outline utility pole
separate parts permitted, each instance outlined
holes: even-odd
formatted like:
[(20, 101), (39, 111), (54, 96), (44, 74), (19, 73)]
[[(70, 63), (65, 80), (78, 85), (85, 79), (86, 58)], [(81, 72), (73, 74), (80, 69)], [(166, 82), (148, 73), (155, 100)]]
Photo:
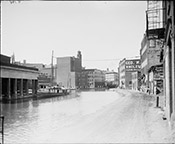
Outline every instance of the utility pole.
[(54, 74), (53, 67), (53, 51), (52, 49), (52, 53), (51, 64), (51, 84), (53, 87), (53, 78), (54, 80), (53, 76)]

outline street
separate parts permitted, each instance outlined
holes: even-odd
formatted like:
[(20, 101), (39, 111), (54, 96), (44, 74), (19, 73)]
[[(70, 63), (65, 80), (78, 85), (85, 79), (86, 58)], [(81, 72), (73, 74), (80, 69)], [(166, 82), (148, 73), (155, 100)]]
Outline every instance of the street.
[(79, 117), (79, 119), (73, 120), (73, 122), (62, 129), (56, 130), (52, 136), (48, 140), (48, 142), (71, 142), (75, 143), (79, 142), (82, 143), (86, 142), (91, 143), (123, 143), (156, 143), (169, 142), (167, 138), (168, 137), (168, 133), (167, 129), (166, 124), (161, 118), (161, 116), (157, 117), (158, 111), (153, 107), (154, 103), (152, 98), (146, 95), (136, 93), (130, 94), (132, 93), (125, 93), (121, 92), (118, 99), (99, 110), (87, 115)]
[[(73, 96), (65, 98), (56, 98), (44, 100), (40, 100), (39, 102), (34, 101), (30, 102), (7, 105), (3, 105), (4, 110), (4, 114), (6, 118), (5, 125), (5, 142), (14, 143), (79, 143), (144, 143), (165, 143), (170, 142), (170, 137), (167, 122), (163, 120), (160, 109), (155, 108), (155, 99), (152, 97), (142, 93), (117, 89), (119, 90), (104, 91), (80, 92)], [(13, 119), (9, 119), (13, 117)]]

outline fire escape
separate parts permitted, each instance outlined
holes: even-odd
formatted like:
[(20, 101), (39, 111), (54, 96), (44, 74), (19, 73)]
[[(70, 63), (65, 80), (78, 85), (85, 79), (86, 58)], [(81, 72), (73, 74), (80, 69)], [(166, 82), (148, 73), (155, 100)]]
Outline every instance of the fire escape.
[(164, 21), (163, 14), (164, 10), (162, 1), (150, 1), (148, 0), (147, 3), (146, 20), (147, 21), (146, 24), (146, 30), (147, 38), (150, 39), (163, 39), (164, 37), (164, 32), (165, 30), (164, 25)]
[[(149, 55), (152, 59), (148, 68), (148, 72), (149, 72), (153, 71), (154, 75), (154, 83), (148, 84), (151, 86), (154, 92), (156, 86), (157, 88), (158, 86), (159, 84), (161, 89), (163, 88), (163, 79), (162, 72), (159, 72), (155, 70), (159, 67), (161, 67), (163, 70), (163, 64), (160, 60), (162, 55), (164, 45), (165, 29), (164, 14), (165, 8), (164, 10), (164, 5), (163, 1), (156, 1), (158, 0), (152, 1), (148, 0), (147, 2), (146, 19), (146, 36), (148, 41), (149, 47), (149, 52), (148, 50)], [(156, 79), (156, 75), (157, 73), (158, 77)]]

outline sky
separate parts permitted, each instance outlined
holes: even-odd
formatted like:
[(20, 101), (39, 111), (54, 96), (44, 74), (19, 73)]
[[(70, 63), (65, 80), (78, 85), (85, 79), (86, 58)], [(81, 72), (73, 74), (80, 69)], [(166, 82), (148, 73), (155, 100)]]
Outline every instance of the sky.
[(82, 63), (85, 68), (95, 68), (103, 70), (107, 69), (117, 71), (118, 67), (119, 61), (125, 58), (139, 56), (140, 52), (141, 44), (146, 28), (145, 12), (146, 10), (146, 1), (25, 1), (17, 2), (12, 4), (7, 1), (1, 1), (1, 53), (10, 57), (14, 52), (15, 56), (15, 60), (21, 62), (25, 59), (27, 63), (37, 63), (50, 64), (51, 62), (52, 50), (54, 53), (54, 63), (56, 63), (56, 57), (73, 56), (77, 56), (77, 51), (81, 51), (83, 60)]

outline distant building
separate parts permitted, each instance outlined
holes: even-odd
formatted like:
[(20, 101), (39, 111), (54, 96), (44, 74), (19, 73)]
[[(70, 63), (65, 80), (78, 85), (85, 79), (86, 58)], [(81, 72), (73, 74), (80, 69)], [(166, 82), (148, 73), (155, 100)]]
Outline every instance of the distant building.
[(140, 59), (127, 59), (125, 58), (119, 62), (119, 81), (120, 81), (119, 85), (121, 88), (132, 89), (132, 73), (138, 71), (140, 71)]
[[(37, 68), (29, 67), (24, 66), (11, 63), (10, 62), (10, 57), (0, 54), (0, 74), (1, 72), (0, 79), (0, 94), (1, 98), (15, 99), (23, 97), (30, 95), (34, 95), (37, 94), (38, 84), (38, 75), (39, 73)], [(31, 94), (30, 92), (31, 89)]]
[(53, 77), (52, 74), (52, 69), (51, 65), (45, 65), (41, 63), (26, 63), (26, 61), (25, 59), (23, 63), (20, 63), (20, 65), (23, 65), (29, 67), (34, 67), (38, 69), (39, 71), (38, 80), (38, 84), (39, 88), (44, 88), (49, 87), (53, 85), (56, 85), (56, 66), (53, 66)]
[(139, 71), (135, 71), (137, 72), (133, 72), (132, 75), (132, 89), (135, 90), (140, 90), (141, 86), (141, 78), (140, 80), (141, 76), (141, 72)]
[(81, 79), (82, 63), (82, 56), (80, 51), (78, 51), (77, 57), (58, 57), (57, 60), (57, 68), (56, 79), (56, 83), (65, 87), (70, 88), (68, 87), (75, 88), (80, 88), (81, 86)]
[(44, 68), (40, 70), (40, 73), (38, 79), (39, 84), (40, 88), (45, 88), (49, 86), (50, 87), (51, 86), (56, 85), (56, 73), (57, 69), (55, 64), (55, 66), (53, 66), (53, 75), (52, 72), (52, 68), (50, 64), (49, 66), (45, 66)]
[(38, 69), (39, 71), (43, 69), (44, 67), (45, 69), (45, 65), (42, 63), (26, 63), (26, 61), (25, 59), (23, 63), (21, 63), (19, 64), (27, 67), (34, 67)]
[(117, 87), (119, 84), (119, 76), (117, 72), (111, 71), (106, 71), (105, 76), (105, 80), (106, 86), (111, 87)]
[(94, 69), (83, 69), (82, 72), (82, 88), (98, 88), (105, 87), (105, 75), (103, 71), (102, 70)]

